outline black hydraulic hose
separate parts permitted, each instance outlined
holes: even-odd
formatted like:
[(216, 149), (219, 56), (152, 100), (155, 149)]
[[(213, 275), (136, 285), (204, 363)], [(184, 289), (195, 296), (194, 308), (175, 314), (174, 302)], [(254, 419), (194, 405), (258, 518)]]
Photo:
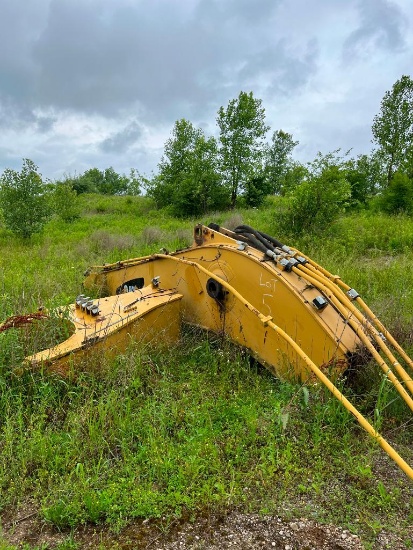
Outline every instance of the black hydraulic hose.
[[(256, 247), (256, 240), (260, 241), (265, 247), (265, 252), (268, 250), (275, 252), (274, 243), (278, 247), (279, 244), (282, 248), (282, 244), (278, 241), (260, 232), (247, 225), (242, 225), (237, 227), (234, 231), (235, 233), (240, 234), (244, 236), (248, 236)], [(251, 238), (253, 236), (255, 238), (253, 242)], [(262, 250), (262, 247), (258, 247), (259, 250)]]
[(265, 233), (261, 232), (258, 231), (247, 225), (240, 225), (234, 230), (236, 233), (240, 233), (244, 231), (255, 234), (256, 236), (259, 235), (273, 244), (278, 248), (283, 248), (284, 245), (280, 241), (269, 235)]
[[(234, 233), (245, 239), (250, 242), (251, 245), (257, 249), (265, 253), (269, 250), (273, 252), (277, 253), (275, 249), (276, 248), (284, 249), (284, 245), (280, 241), (269, 235), (265, 233), (256, 230), (248, 225), (240, 225), (234, 229)], [(220, 231), (219, 225), (214, 223), (210, 223), (208, 227), (216, 231)]]
[(260, 232), (261, 237), (262, 236), (270, 242), (274, 244), (277, 248), (283, 248), (284, 245), (278, 240), (276, 238), (272, 237), (266, 233)]
[(275, 245), (276, 248), (281, 248), (281, 249), (285, 246), (280, 241), (271, 236), (267, 234), (262, 232), (256, 231), (260, 236), (267, 240), (274, 245)]
[(234, 230), (235, 233), (245, 233), (243, 232), (252, 233), (256, 233), (256, 230), (250, 226), (246, 225), (238, 225)]
[(266, 239), (265, 239), (258, 231), (253, 234), (257, 240), (261, 242), (266, 248), (267, 251), (268, 249), (274, 252), (275, 252), (275, 248), (271, 242)]
[(252, 234), (248, 233), (243, 233), (242, 235), (248, 239), (248, 240), (253, 246), (255, 248), (262, 252), (266, 253), (269, 248), (272, 249), (272, 246), (267, 246), (267, 244), (263, 243)]

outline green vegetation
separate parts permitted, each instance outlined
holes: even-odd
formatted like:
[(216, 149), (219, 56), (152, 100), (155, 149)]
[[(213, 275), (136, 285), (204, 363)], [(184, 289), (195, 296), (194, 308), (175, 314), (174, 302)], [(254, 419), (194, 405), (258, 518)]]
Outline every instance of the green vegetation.
[(224, 187), (221, 183), (218, 172), (217, 155), (217, 143), (213, 137), (206, 138), (202, 130), (196, 128), (188, 121), (184, 119), (176, 122), (172, 132), (172, 137), (165, 143), (164, 154), (159, 165), (159, 175), (147, 183), (147, 194), (152, 197), (159, 208), (169, 206), (172, 213), (179, 216), (199, 215), (212, 210), (225, 207), (228, 203)]
[(265, 142), (268, 132), (262, 101), (249, 93), (241, 91), (236, 99), (231, 99), (226, 108), (219, 107), (216, 118), (218, 138), (208, 136), (188, 120), (182, 119), (175, 122), (156, 173), (148, 177), (131, 168), (129, 176), (119, 174), (111, 167), (105, 169), (91, 168), (79, 175), (67, 176), (61, 181), (44, 183), (31, 160), (25, 159), (21, 173), (6, 169), (0, 178), (0, 212), (7, 227), (26, 238), (41, 230), (48, 215), (47, 205), (51, 204), (53, 213), (69, 223), (78, 216), (75, 194), (97, 193), (103, 196), (136, 196), (142, 193), (153, 199), (157, 209), (167, 208), (170, 214), (184, 218), (204, 215), (220, 210), (248, 207), (259, 208), (270, 195), (285, 197), (276, 214), (277, 224), (293, 236), (305, 232), (321, 232), (333, 223), (343, 210), (373, 208), (388, 213), (412, 213), (413, 207), (413, 80), (404, 74), (384, 96), (380, 112), (373, 118), (372, 131), (377, 150), (354, 158), (337, 150), (325, 153), (319, 152), (313, 161), (303, 164), (293, 159), (292, 154), (298, 143), (288, 131), (273, 131), (270, 143)]
[(78, 194), (85, 193), (98, 193), (106, 195), (139, 195), (141, 191), (140, 186), (140, 181), (141, 177), (135, 169), (131, 169), (130, 173), (130, 177), (116, 173), (112, 166), (102, 171), (97, 168), (92, 168), (79, 175), (71, 176), (67, 176), (64, 181), (70, 185)]
[(0, 207), (2, 211), (5, 226), (20, 236), (27, 239), (33, 234), (40, 231), (45, 223), (49, 215), (49, 209), (41, 176), (38, 172), (38, 168), (30, 159), (24, 159), (22, 168), (20, 172), (9, 169), (5, 170), (1, 177), (0, 184)]
[(220, 132), (220, 167), (223, 179), (228, 186), (230, 193), (230, 202), (231, 208), (235, 207), (239, 193), (250, 181), (261, 177), (264, 184), (265, 179), (262, 174), (265, 135), (269, 128), (265, 123), (265, 110), (262, 106), (262, 101), (254, 98), (252, 93), (240, 92), (239, 97), (230, 101), (226, 109), (222, 107), (218, 110), (217, 122)]
[[(60, 335), (40, 323), (23, 330), (0, 333), (0, 471), (1, 511), (11, 513), (31, 502), (45, 521), (65, 531), (87, 523), (104, 524), (114, 532), (137, 518), (158, 518), (166, 525), (174, 519), (232, 509), (308, 517), (341, 525), (362, 536), (366, 544), (372, 544), (382, 529), (395, 531), (408, 543), (413, 491), (409, 481), (353, 420), (343, 407), (318, 385), (301, 386), (278, 381), (225, 340), (187, 328), (179, 345), (165, 352), (133, 346), (113, 362), (101, 362), (99, 374), (82, 373), (77, 380), (66, 380), (40, 372), (22, 373), (19, 367), (22, 358), (33, 350), (50, 345)], [(28, 244), (5, 229), (0, 229), (0, 251), (4, 267), (0, 273), (0, 318), (73, 301), (79, 290), (86, 266), (151, 253), (162, 246), (173, 249), (190, 243), (193, 220), (176, 220), (146, 197), (79, 195), (80, 216), (70, 224), (55, 217)], [(409, 268), (413, 259), (413, 221), (403, 213), (397, 217), (363, 211), (342, 216), (321, 236), (307, 234), (287, 240), (356, 288), (407, 349), (412, 351), (413, 271)], [(412, 464), (413, 430), (409, 411), (375, 369), (371, 366), (343, 385), (343, 390), (398, 448), (403, 456)], [(276, 226), (274, 214), (283, 198), (267, 199), (262, 209), (238, 210), (229, 217), (224, 211), (201, 221), (230, 226), (245, 222), (286, 241), (287, 235)]]
[(268, 181), (271, 182), (271, 192), (277, 194), (285, 193), (287, 188), (286, 181), (287, 175), (292, 171), (293, 165), (291, 156), (293, 150), (300, 142), (294, 141), (292, 135), (281, 130), (273, 132), (271, 144), (267, 146), (266, 157), (266, 176)]
[(378, 152), (383, 162), (385, 172), (387, 176), (387, 186), (391, 182), (394, 172), (398, 170), (408, 169), (410, 178), (412, 175), (413, 145), (413, 81), (408, 75), (403, 75), (400, 79), (396, 81), (391, 90), (386, 92), (381, 103), (381, 109), (379, 114), (375, 116), (372, 128), (375, 143), (379, 146)]
[(333, 154), (324, 156), (320, 154), (315, 161), (311, 164), (304, 181), (294, 189), (287, 199), (285, 209), (279, 211), (276, 215), (279, 227), (290, 234), (300, 235), (306, 232), (313, 232), (323, 230), (333, 222), (348, 204), (351, 196), (351, 186), (346, 177), (346, 169), (344, 161)]
[(57, 183), (54, 187), (50, 196), (50, 200), (53, 211), (58, 216), (64, 221), (69, 223), (80, 217), (80, 206), (77, 193), (70, 183), (66, 181), (67, 182)]

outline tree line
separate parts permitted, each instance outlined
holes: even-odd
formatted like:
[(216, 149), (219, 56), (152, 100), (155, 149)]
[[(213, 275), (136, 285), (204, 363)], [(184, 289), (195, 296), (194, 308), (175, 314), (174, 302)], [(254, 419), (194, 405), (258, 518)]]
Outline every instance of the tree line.
[(329, 219), (344, 207), (365, 208), (370, 200), (379, 196), (378, 207), (389, 212), (413, 212), (413, 80), (408, 76), (402, 76), (384, 96), (379, 113), (374, 117), (372, 128), (374, 148), (370, 154), (350, 158), (350, 152), (342, 154), (340, 150), (317, 155), (314, 161), (304, 164), (293, 159), (292, 154), (298, 143), (292, 135), (280, 129), (272, 133), (270, 143), (265, 140), (270, 129), (265, 123), (265, 112), (261, 100), (254, 98), (252, 93), (241, 92), (238, 97), (219, 109), (217, 116), (218, 138), (205, 136), (204, 132), (185, 119), (177, 121), (165, 146), (158, 173), (146, 182), (147, 193), (154, 199), (158, 207), (168, 207), (177, 215), (200, 215), (210, 210), (233, 208), (238, 204), (258, 208), (268, 194), (285, 197), (285, 220), (298, 231), (315, 224), (317, 219)]
[(208, 136), (188, 120), (182, 119), (175, 122), (170, 137), (166, 142), (157, 173), (148, 178), (132, 168), (129, 176), (117, 174), (113, 168), (102, 170), (93, 168), (79, 175), (69, 176), (53, 183), (43, 182), (37, 167), (28, 159), (24, 159), (21, 173), (7, 168), (0, 178), (0, 205), (5, 226), (24, 237), (38, 231), (53, 209), (68, 221), (77, 218), (76, 197), (82, 193), (98, 193), (110, 195), (139, 195), (142, 191), (152, 198), (157, 208), (168, 208), (176, 216), (198, 216), (214, 210), (232, 209), (238, 206), (259, 207), (268, 195), (278, 195), (280, 199), (276, 214), (278, 223), (296, 233), (324, 227), (346, 208), (366, 208), (374, 202), (375, 207), (390, 213), (404, 212), (413, 214), (413, 80), (404, 74), (383, 97), (379, 113), (373, 118), (372, 129), (374, 147), (370, 154), (351, 157), (349, 152), (344, 154), (339, 150), (325, 154), (318, 153), (314, 161), (304, 164), (293, 159), (293, 152), (298, 143), (291, 134), (280, 129), (271, 133), (271, 139), (267, 141), (270, 129), (265, 120), (265, 110), (260, 99), (255, 98), (252, 92), (240, 92), (239, 96), (217, 111), (217, 137)]

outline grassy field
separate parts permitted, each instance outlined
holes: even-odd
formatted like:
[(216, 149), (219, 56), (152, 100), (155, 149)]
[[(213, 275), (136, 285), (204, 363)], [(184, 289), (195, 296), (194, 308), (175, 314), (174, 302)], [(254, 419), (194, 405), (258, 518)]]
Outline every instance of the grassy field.
[[(137, 518), (159, 518), (165, 527), (177, 517), (190, 518), (227, 509), (309, 518), (341, 525), (360, 535), (369, 549), (382, 529), (396, 534), (412, 547), (413, 485), (330, 394), (319, 386), (306, 387), (278, 381), (231, 344), (201, 332), (185, 329), (181, 343), (163, 354), (155, 349), (132, 349), (112, 362), (103, 365), (99, 375), (83, 374), (74, 382), (36, 372), (22, 374), (18, 367), (24, 355), (51, 344), (56, 335), (48, 324), (43, 328), (0, 333), (0, 513), (8, 516), (30, 505), (43, 520), (67, 532), (68, 541), (58, 548), (77, 548), (71, 532), (85, 523), (104, 524), (115, 533)], [(163, 246), (171, 250), (191, 243), (194, 222), (228, 224), (247, 223), (298, 248), (354, 287), (411, 354), (413, 347), (413, 219), (356, 213), (342, 218), (324, 235), (296, 238), (278, 233), (274, 220), (275, 202), (268, 202), (263, 209), (212, 214), (203, 220), (176, 220), (165, 213), (151, 210), (151, 203), (144, 198), (84, 196), (82, 217), (70, 225), (53, 219), (43, 233), (24, 243), (0, 228), (0, 318), (72, 302), (80, 291), (84, 270), (91, 265), (157, 252)], [(413, 465), (413, 427), (411, 413), (371, 366), (350, 385), (343, 382), (343, 390)], [(0, 538), (0, 549), (13, 548)]]

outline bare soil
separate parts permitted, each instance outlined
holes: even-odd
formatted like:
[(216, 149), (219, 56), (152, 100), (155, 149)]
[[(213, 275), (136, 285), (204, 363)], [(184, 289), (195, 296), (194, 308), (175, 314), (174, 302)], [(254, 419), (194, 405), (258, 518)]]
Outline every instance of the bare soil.
[[(133, 522), (116, 535), (110, 532), (107, 527), (85, 526), (73, 532), (60, 532), (40, 519), (37, 511), (26, 507), (24, 511), (20, 510), (19, 516), (14, 518), (5, 514), (2, 523), (2, 534), (4, 539), (17, 546), (28, 544), (32, 546), (54, 548), (70, 537), (78, 549), (88, 549), (92, 548), (129, 550), (136, 549), (176, 550), (197, 549), (213, 550), (230, 549), (274, 549), (291, 550), (295, 549), (358, 550), (365, 548), (359, 537), (335, 525), (323, 525), (306, 518), (286, 520), (279, 516), (233, 513), (201, 517), (192, 522), (188, 521), (176, 521), (167, 528), (158, 521), (143, 520)], [(372, 548), (379, 550), (385, 549), (400, 550), (408, 548), (401, 539), (392, 533), (382, 532)]]

